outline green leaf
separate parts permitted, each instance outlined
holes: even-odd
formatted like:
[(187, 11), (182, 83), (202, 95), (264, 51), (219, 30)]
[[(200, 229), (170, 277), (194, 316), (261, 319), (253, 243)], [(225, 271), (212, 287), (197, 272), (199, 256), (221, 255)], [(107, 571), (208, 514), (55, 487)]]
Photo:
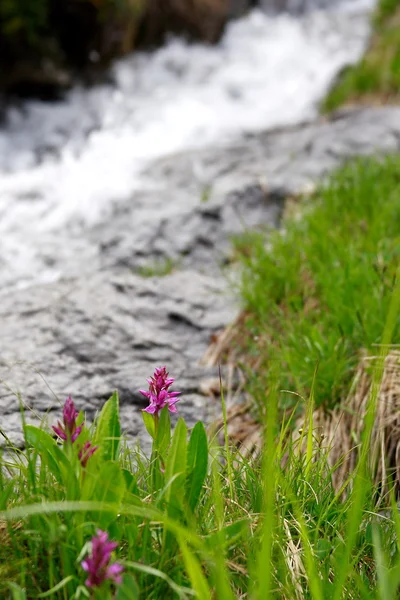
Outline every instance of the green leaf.
[(24, 430), (26, 443), (37, 451), (42, 458), (47, 459), (47, 463), (51, 471), (58, 481), (62, 483), (63, 476), (70, 471), (70, 464), (64, 453), (51, 436), (43, 430), (37, 427), (30, 425), (25, 425)]
[(121, 471), (124, 478), (125, 484), (126, 492), (124, 496), (124, 502), (128, 504), (132, 504), (138, 506), (142, 506), (142, 502), (139, 495), (139, 490), (136, 477), (127, 469), (122, 469)]
[(104, 461), (113, 460), (117, 460), (119, 455), (119, 450), (121, 431), (119, 412), (119, 400), (118, 393), (114, 392), (112, 396), (107, 400), (102, 409), (96, 423), (96, 429), (93, 441), (94, 444), (99, 446), (99, 452)]
[(145, 427), (152, 439), (154, 440), (155, 436), (155, 422), (154, 417), (153, 415), (146, 412), (147, 411), (142, 411), (142, 416)]
[(165, 464), (157, 449), (155, 448), (155, 444), (153, 444), (152, 452), (150, 462), (150, 479), (153, 492), (157, 492), (163, 487), (165, 480)]
[(198, 503), (203, 485), (207, 474), (208, 464), (208, 443), (206, 431), (202, 422), (198, 422), (193, 429), (188, 446), (187, 465), (188, 476), (186, 486), (186, 493), (187, 501), (192, 512)]
[(156, 441), (158, 450), (162, 458), (164, 456), (167, 450), (171, 440), (171, 433), (170, 416), (168, 406), (165, 406), (160, 412), (159, 417), (158, 432)]
[(122, 501), (126, 492), (126, 485), (124, 476), (121, 468), (117, 462), (108, 462), (102, 463), (93, 477), (86, 477), (85, 483), (82, 492), (82, 500), (92, 500), (115, 506), (115, 510), (103, 512), (96, 512), (93, 517), (98, 523), (100, 527), (106, 528), (111, 521), (115, 519)]
[(115, 462), (108, 462), (103, 464), (99, 472), (98, 479), (98, 484), (96, 487), (95, 499), (107, 503), (120, 503), (122, 500), (126, 489), (125, 484), (125, 479), (119, 464)]
[(397, 588), (392, 588), (391, 581), (390, 572), (387, 558), (382, 547), (380, 532), (378, 524), (374, 524), (372, 531), (373, 540), (374, 546), (373, 545), (377, 576), (377, 587), (379, 591), (379, 598), (382, 600), (390, 600), (396, 597), (396, 592)]
[(332, 542), (326, 539), (323, 539), (323, 538), (318, 540), (314, 551), (319, 560), (323, 561), (325, 560), (331, 555), (332, 551)]
[(70, 575), (64, 578), (64, 579), (49, 590), (45, 592), (38, 595), (37, 598), (47, 598), (51, 596), (66, 586), (68, 583), (74, 579), (74, 575)]
[(0, 510), (5, 510), (7, 506), (8, 501), (11, 495), (14, 490), (15, 483), (12, 479), (7, 485), (3, 485), (1, 490), (0, 499)]
[[(186, 472), (187, 456), (187, 427), (184, 420), (180, 418), (177, 423), (173, 436), (170, 450), (167, 458), (166, 465), (165, 480), (168, 487), (166, 491), (166, 498), (168, 506), (168, 515), (176, 515), (183, 506), (184, 493), (184, 481), (183, 476)], [(167, 484), (174, 478), (170, 486)]]
[(117, 594), (114, 600), (139, 600), (139, 588), (137, 584), (136, 580), (133, 575), (127, 573), (124, 574), (122, 584), (118, 588)]
[(201, 566), (196, 556), (191, 551), (182, 536), (178, 536), (178, 540), (181, 551), (187, 572), (189, 576), (192, 586), (196, 593), (199, 600), (210, 600), (213, 596), (207, 581), (202, 571)]
[(134, 494), (138, 494), (138, 488), (137, 481), (135, 477), (130, 471), (126, 469), (122, 469), (122, 473), (125, 481), (126, 490), (131, 493)]
[(211, 550), (215, 549), (217, 546), (221, 549), (227, 548), (237, 542), (242, 537), (246, 538), (249, 533), (249, 519), (242, 519), (223, 527), (219, 530), (209, 535), (205, 538), (208, 548)]
[(25, 590), (16, 584), (17, 583), (8, 582), (8, 586), (11, 592), (12, 596), (12, 600), (26, 600), (26, 595)]
[(177, 596), (183, 600), (187, 600), (187, 595), (195, 595), (195, 592), (191, 589), (187, 587), (182, 587), (177, 584), (171, 579), (169, 578), (167, 574), (153, 567), (137, 562), (128, 561), (124, 561), (124, 565), (130, 568), (135, 569), (141, 572), (163, 580), (169, 585), (172, 591), (174, 591)]

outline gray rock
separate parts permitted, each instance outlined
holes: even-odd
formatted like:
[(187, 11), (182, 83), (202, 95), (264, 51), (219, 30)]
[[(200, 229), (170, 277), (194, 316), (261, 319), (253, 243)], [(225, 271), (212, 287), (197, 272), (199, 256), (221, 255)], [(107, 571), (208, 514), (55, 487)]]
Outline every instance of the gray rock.
[(284, 12), (288, 12), (294, 14), (300, 14), (314, 10), (331, 8), (336, 5), (340, 4), (341, 0), (259, 0), (259, 4), (262, 9), (273, 14)]
[(400, 107), (387, 107), (379, 109), (364, 109), (344, 111), (337, 114), (333, 120), (324, 120), (292, 128), (252, 135), (226, 148), (212, 148), (175, 155), (154, 163), (143, 175), (146, 191), (138, 193), (113, 219), (112, 227), (108, 222), (99, 226), (90, 235), (95, 245), (100, 238), (100, 264), (109, 267), (124, 265), (134, 269), (147, 264), (155, 257), (168, 257), (186, 266), (215, 271), (227, 250), (230, 236), (261, 224), (278, 225), (284, 198), (290, 195), (306, 192), (315, 187), (316, 182), (351, 156), (393, 152), (400, 148)]
[[(50, 284), (33, 284), (19, 290), (12, 280), (3, 284), (0, 299), (1, 344), (0, 349), (0, 403), (2, 415), (1, 428), (18, 444), (22, 443), (18, 401), (28, 407), (27, 420), (46, 416), (51, 424), (58, 418), (66, 395), (71, 394), (79, 407), (91, 418), (114, 389), (119, 389), (124, 432), (146, 441), (139, 410), (146, 404), (138, 391), (156, 366), (166, 365), (182, 393), (179, 410), (191, 425), (199, 418), (208, 420), (216, 415), (219, 406), (202, 395), (202, 381), (216, 377), (216, 369), (201, 367), (200, 362), (213, 334), (233, 320), (238, 310), (219, 265), (229, 257), (229, 237), (253, 227), (278, 226), (285, 196), (306, 191), (350, 156), (394, 152), (400, 149), (400, 107), (343, 111), (334, 118), (288, 129), (248, 136), (230, 147), (214, 148), (172, 156), (154, 163), (143, 175), (143, 190), (115, 208), (115, 212), (101, 224), (88, 230), (71, 231), (68, 245), (58, 251), (55, 239), (44, 240), (41, 246), (65, 277)], [(143, 278), (134, 272), (156, 260), (170, 258), (175, 270), (164, 277)]]
[(255, 0), (229, 0), (228, 6), (229, 8), (229, 13), (230, 18), (236, 18), (241, 16), (246, 13), (246, 11), (256, 4)]
[(180, 412), (190, 424), (209, 417), (207, 405), (199, 391), (201, 379), (207, 375), (207, 369), (198, 366), (199, 359), (210, 341), (210, 335), (230, 321), (235, 316), (235, 307), (228, 299), (223, 281), (188, 269), (163, 278), (143, 278), (125, 271), (121, 272), (102, 271), (93, 275), (30, 288), (13, 294), (4, 293), (0, 296), (1, 348), (0, 374), (6, 385), (1, 387), (2, 427), (15, 442), (20, 443), (19, 398), (27, 409), (28, 420), (36, 415), (46, 416), (51, 424), (60, 416), (62, 403), (69, 393), (90, 419), (116, 388), (120, 392), (124, 431), (131, 435), (143, 433), (140, 411), (147, 404), (138, 390), (146, 387), (146, 377), (150, 376), (156, 366), (167, 365), (171, 375), (177, 378), (176, 389), (181, 390)]

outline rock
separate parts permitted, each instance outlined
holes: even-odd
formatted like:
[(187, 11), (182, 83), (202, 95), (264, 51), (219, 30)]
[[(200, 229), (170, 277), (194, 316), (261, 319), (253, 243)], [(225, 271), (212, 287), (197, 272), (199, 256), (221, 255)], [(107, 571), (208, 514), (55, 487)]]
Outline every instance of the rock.
[(242, 16), (247, 10), (258, 3), (254, 0), (162, 0), (148, 0), (141, 22), (138, 28), (138, 43), (153, 46), (159, 44), (168, 34), (172, 33), (185, 36), (191, 39), (197, 39), (213, 43), (218, 41), (228, 20)]
[[(158, 47), (168, 35), (175, 34), (212, 43), (218, 41), (228, 20), (242, 15), (253, 2), (246, 0), (138, 0), (114, 3), (99, 3), (87, 1), (51, 0), (41, 17), (43, 23), (36, 32), (36, 23), (25, 22), (26, 16), (11, 0), (11, 11), (15, 12), (14, 22), (0, 21), (0, 90), (8, 94), (26, 97), (31, 96), (46, 100), (54, 99), (69, 87), (73, 79), (79, 77), (90, 84), (103, 80), (110, 61), (139, 47)], [(17, 30), (12, 34), (16, 22)]]
[(207, 397), (216, 397), (221, 395), (221, 384), (224, 391), (226, 388), (226, 382), (222, 380), (220, 381), (219, 377), (208, 377), (210, 378), (203, 379), (200, 383), (200, 387), (199, 387), (201, 394)]
[(91, 418), (115, 389), (119, 390), (124, 431), (132, 436), (143, 434), (140, 409), (147, 405), (138, 390), (146, 386), (146, 378), (153, 373), (155, 366), (166, 365), (170, 373), (177, 379), (175, 389), (183, 391), (178, 411), (192, 426), (199, 418), (207, 420), (211, 414), (199, 388), (200, 378), (208, 371), (198, 365), (198, 360), (209, 343), (211, 333), (223, 327), (236, 314), (234, 303), (227, 297), (223, 281), (187, 269), (164, 278), (143, 278), (127, 272), (104, 271), (85, 278), (65, 280), (49, 285), (36, 286), (14, 294), (3, 294), (0, 298), (0, 317), (2, 334), (0, 372), (6, 386), (1, 386), (2, 427), (15, 442), (21, 444), (18, 394), (28, 410), (28, 421), (40, 414), (52, 424), (60, 414), (62, 402), (69, 393), (77, 404)]
[[(28, 421), (46, 415), (51, 424), (57, 419), (66, 395), (70, 394), (90, 419), (114, 389), (119, 389), (124, 431), (146, 442), (147, 438), (139, 416), (145, 402), (138, 392), (156, 366), (166, 365), (182, 393), (179, 411), (192, 424), (199, 418), (210, 420), (220, 414), (219, 402), (204, 397), (204, 381), (218, 376), (218, 369), (201, 366), (200, 361), (212, 337), (234, 319), (238, 311), (220, 264), (229, 257), (230, 236), (252, 228), (278, 225), (285, 197), (305, 191), (351, 156), (400, 151), (400, 107), (341, 111), (331, 120), (323, 120), (287, 129), (248, 136), (229, 147), (211, 148), (172, 156), (156, 162), (143, 173), (144, 189), (115, 206), (115, 212), (105, 216), (104, 222), (88, 230), (71, 230), (68, 244), (60, 246), (56, 232), (43, 236), (38, 254), (38, 270), (46, 265), (46, 247), (51, 248), (55, 268), (64, 274), (65, 279), (48, 284), (26, 284), (26, 289), (16, 288), (11, 267), (1, 266), (0, 319), (1, 334), (0, 361), (2, 428), (16, 443), (22, 444), (19, 411), (19, 397), (29, 408)], [(174, 268), (163, 277), (144, 278), (137, 274), (141, 267), (161, 259), (172, 259)]]
[(294, 14), (301, 14), (312, 10), (328, 8), (340, 3), (340, 0), (259, 0), (259, 4), (262, 9), (273, 14), (284, 12), (288, 12)]
[(165, 37), (167, 33), (183, 34), (192, 38), (213, 42), (219, 39), (229, 15), (229, 0), (177, 0), (164, 0), (160, 2), (156, 0), (148, 0), (140, 28), (139, 40), (149, 45), (159, 44)]
[(236, 18), (241, 16), (247, 12), (250, 9), (257, 5), (257, 0), (229, 0), (229, 10), (228, 14), (229, 18)]
[(72, 72), (55, 62), (47, 58), (29, 61), (27, 60), (18, 62), (15, 67), (3, 76), (1, 84), (4, 90), (6, 90), (8, 95), (14, 95), (22, 97), (34, 97), (45, 101), (58, 99), (62, 93), (70, 88), (73, 82), (73, 77)]
[[(259, 187), (259, 200), (268, 199), (268, 203), (281, 202), (284, 197), (301, 193), (308, 190), (327, 173), (338, 167), (350, 157), (370, 155), (376, 153), (389, 153), (398, 151), (400, 146), (400, 108), (387, 106), (378, 108), (351, 108), (337, 112), (330, 119), (322, 118), (315, 121), (293, 127), (249, 135), (226, 148), (210, 148), (169, 158), (154, 164), (147, 175), (157, 181), (168, 179), (174, 187), (189, 190), (200, 195), (205, 182), (211, 187), (205, 207), (211, 210), (223, 207), (230, 211), (225, 197), (229, 194), (247, 196), (243, 191), (247, 188), (254, 191), (254, 186)], [(244, 224), (251, 216), (250, 204), (255, 201), (247, 198), (248, 206), (243, 206)], [(196, 176), (196, 172), (202, 172), (201, 182)]]

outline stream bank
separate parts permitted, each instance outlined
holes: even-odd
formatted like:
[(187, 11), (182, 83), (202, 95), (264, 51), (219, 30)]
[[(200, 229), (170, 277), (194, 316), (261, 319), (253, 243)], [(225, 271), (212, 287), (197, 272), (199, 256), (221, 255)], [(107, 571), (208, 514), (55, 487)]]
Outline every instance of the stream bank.
[[(156, 161), (142, 172), (147, 187), (119, 205), (119, 211), (110, 222), (88, 228), (70, 275), (49, 283), (37, 282), (23, 288), (16, 286), (3, 287), (0, 297), (1, 343), (1, 377), (8, 385), (1, 388), (2, 428), (17, 445), (22, 443), (17, 392), (29, 409), (28, 421), (38, 416), (54, 421), (67, 394), (71, 394), (79, 407), (91, 418), (115, 388), (120, 391), (122, 419), (125, 433), (145, 440), (140, 414), (144, 402), (138, 391), (157, 365), (166, 364), (182, 394), (179, 410), (190, 425), (200, 418), (208, 421), (219, 414), (218, 402), (204, 395), (205, 380), (217, 376), (216, 368), (201, 367), (200, 360), (212, 338), (235, 318), (238, 308), (220, 265), (229, 262), (229, 236), (257, 226), (277, 227), (286, 196), (310, 190), (324, 176), (352, 156), (400, 151), (400, 107), (344, 110), (329, 121), (323, 119), (290, 128), (248, 135), (232, 145), (194, 150)], [(137, 272), (138, 265), (166, 258), (172, 260), (172, 271), (161, 277), (144, 277)], [(192, 175), (197, 172), (203, 173), (200, 181)]]

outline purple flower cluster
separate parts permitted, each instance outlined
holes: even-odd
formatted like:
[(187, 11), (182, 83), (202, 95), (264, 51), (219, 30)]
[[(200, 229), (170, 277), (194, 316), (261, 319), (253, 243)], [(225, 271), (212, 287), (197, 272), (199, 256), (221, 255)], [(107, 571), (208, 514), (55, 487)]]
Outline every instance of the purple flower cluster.
[(150, 402), (149, 406), (144, 409), (145, 412), (156, 415), (166, 406), (168, 406), (168, 410), (173, 413), (177, 412), (175, 405), (179, 400), (177, 397), (181, 392), (173, 392), (169, 391), (169, 388), (175, 380), (174, 378), (169, 378), (165, 366), (160, 368), (156, 368), (153, 376), (146, 380), (149, 382), (149, 390), (139, 390), (141, 394), (147, 398)]
[(52, 427), (55, 432), (62, 440), (67, 441), (73, 443), (77, 438), (80, 434), (83, 428), (83, 424), (77, 427), (76, 420), (79, 414), (76, 410), (73, 402), (71, 397), (69, 396), (65, 402), (63, 412), (63, 424), (61, 424), (59, 420), (57, 426)]
[[(76, 421), (79, 413), (76, 409), (72, 398), (69, 396), (65, 402), (63, 410), (63, 425), (59, 420), (56, 426), (52, 426), (55, 433), (65, 442), (73, 444), (76, 440), (84, 427), (84, 423), (78, 426)], [(88, 460), (98, 448), (98, 446), (93, 446), (91, 442), (88, 441), (79, 449), (78, 456), (81, 463), (82, 467), (86, 467)]]
[[(108, 533), (99, 529), (91, 541), (91, 550), (88, 556), (81, 562), (81, 566), (88, 575), (85, 583), (88, 588), (98, 588), (107, 582), (118, 584), (122, 583), (122, 575), (124, 568), (121, 564), (111, 561), (113, 551), (117, 548), (117, 543), (109, 540)], [(170, 378), (165, 366), (155, 369), (153, 376), (147, 379), (149, 390), (140, 390), (141, 394), (148, 399), (149, 405), (143, 410), (157, 417), (159, 412), (166, 406), (171, 413), (177, 413), (176, 404), (179, 400), (180, 392), (169, 390), (175, 379)], [(84, 423), (78, 427), (76, 421), (79, 414), (76, 410), (72, 399), (68, 396), (63, 411), (63, 424), (59, 423), (52, 428), (58, 436), (65, 442), (74, 443), (84, 427)], [(88, 460), (98, 448), (88, 441), (79, 449), (78, 456), (82, 467), (86, 467)]]
[(91, 442), (87, 441), (84, 445), (79, 451), (78, 456), (81, 463), (82, 467), (86, 467), (89, 459), (95, 452), (98, 448), (98, 446), (93, 446)]
[(91, 556), (88, 556), (81, 564), (82, 568), (88, 573), (88, 577), (85, 583), (87, 587), (92, 588), (98, 587), (108, 580), (118, 584), (122, 582), (121, 574), (125, 568), (118, 563), (110, 563), (112, 552), (117, 548), (117, 543), (108, 540), (108, 533), (101, 530), (97, 530), (96, 535), (92, 539), (92, 543)]

